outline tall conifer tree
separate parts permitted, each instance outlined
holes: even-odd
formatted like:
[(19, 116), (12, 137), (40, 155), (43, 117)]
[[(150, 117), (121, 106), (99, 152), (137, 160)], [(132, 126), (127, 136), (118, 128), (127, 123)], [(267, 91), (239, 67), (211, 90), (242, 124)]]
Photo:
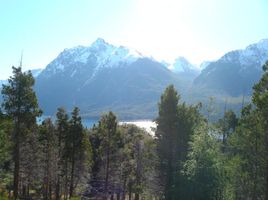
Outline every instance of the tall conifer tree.
[(14, 150), (13, 159), (15, 164), (14, 175), (14, 198), (17, 199), (18, 197), (19, 184), (20, 180), (19, 178), (20, 168), (20, 152), (21, 144), (24, 138), (25, 130), (29, 129), (32, 125), (32, 124), (36, 123), (36, 117), (40, 116), (41, 112), (38, 107), (38, 103), (34, 90), (33, 92), (34, 79), (31, 72), (23, 73), (21, 67), (15, 68), (17, 67), (12, 67), (13, 71), (13, 76), (9, 78), (7, 85), (3, 85), (2, 93), (3, 97), (3, 107), (6, 113), (13, 119), (14, 127), (14, 136), (13, 134)]
[(178, 115), (177, 108), (179, 97), (173, 85), (167, 87), (164, 93), (161, 97), (159, 105), (159, 115), (157, 119), (157, 129), (156, 133), (157, 143), (157, 149), (159, 157), (160, 163), (160, 170), (163, 182), (164, 194), (164, 199), (168, 200), (172, 200), (175, 198), (173, 197), (175, 180), (174, 181), (175, 175), (176, 161), (175, 157), (178, 156), (176, 150), (176, 145), (175, 143), (177, 139), (178, 126), (177, 119)]

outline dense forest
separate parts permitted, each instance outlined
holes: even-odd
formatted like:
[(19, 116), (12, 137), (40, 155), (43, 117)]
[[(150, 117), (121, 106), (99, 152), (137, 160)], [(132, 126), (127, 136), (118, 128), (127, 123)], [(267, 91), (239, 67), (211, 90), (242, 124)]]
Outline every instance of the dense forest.
[(22, 72), (21, 67), (13, 67), (13, 74), (2, 89), (3, 101), (0, 114), (0, 199), (21, 199), (28, 200), (33, 199), (56, 200), (64, 199), (139, 200), (241, 200), (249, 199), (256, 200), (268, 200), (268, 61), (263, 67), (263, 75), (260, 81), (253, 87), (252, 104), (242, 105), (241, 113), (237, 114), (226, 107), (224, 111), (224, 116), (216, 122), (210, 120), (214, 114), (213, 105), (207, 106), (205, 115), (201, 114), (202, 104), (190, 105), (181, 101), (180, 97), (173, 85), (168, 86), (163, 93), (158, 104), (158, 116), (155, 120), (157, 127), (153, 136), (134, 125), (120, 125), (115, 114), (110, 112), (101, 116), (99, 122), (89, 129), (83, 127), (79, 110), (76, 106), (70, 114), (63, 108), (58, 108), (55, 121), (49, 118), (38, 124), (36, 119), (42, 115), (33, 87), (35, 80), (30, 72)]

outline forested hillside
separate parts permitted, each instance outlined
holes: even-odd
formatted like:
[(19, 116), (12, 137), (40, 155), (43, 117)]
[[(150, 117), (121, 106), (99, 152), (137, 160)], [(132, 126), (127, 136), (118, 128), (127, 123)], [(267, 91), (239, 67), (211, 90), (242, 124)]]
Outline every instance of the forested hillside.
[(42, 113), (39, 107), (38, 100), (33, 89), (35, 81), (31, 72), (22, 72), (21, 67), (13, 67), (13, 74), (2, 89), (3, 102), (1, 107), (0, 120), (0, 199), (49, 200), (73, 199), (132, 200), (211, 200), (268, 199), (268, 72), (268, 61), (263, 67), (263, 75), (259, 82), (253, 87), (252, 104), (244, 105), (239, 116), (231, 110), (225, 109), (223, 117), (216, 122), (211, 122), (211, 118), (214, 112), (213, 106), (205, 107), (206, 115), (201, 115), (202, 104), (190, 105), (182, 101), (180, 95), (172, 84), (168, 86), (159, 98), (158, 109), (158, 115), (155, 120), (157, 125), (154, 135), (150, 135), (144, 130), (132, 125), (120, 125), (115, 113), (111, 111), (101, 116), (98, 123), (89, 129), (83, 127), (78, 107), (74, 107), (70, 115), (63, 107), (58, 108), (55, 121), (47, 117), (40, 125), (36, 120)]

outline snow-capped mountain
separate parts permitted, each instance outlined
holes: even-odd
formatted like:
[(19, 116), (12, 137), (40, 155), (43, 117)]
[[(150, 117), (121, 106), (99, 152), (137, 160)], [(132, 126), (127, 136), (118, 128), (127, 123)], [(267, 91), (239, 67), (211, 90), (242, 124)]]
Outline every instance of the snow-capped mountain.
[(91, 79), (101, 70), (105, 68), (118, 67), (123, 67), (130, 64), (134, 62), (138, 59), (144, 57), (143, 55), (135, 50), (121, 46), (117, 47), (113, 45), (108, 43), (102, 38), (98, 38), (97, 40), (88, 47), (80, 46), (69, 49), (65, 49), (57, 58), (48, 65), (42, 74), (42, 76), (46, 76), (48, 77), (59, 72), (67, 71), (70, 73), (72, 78), (80, 68), (84, 68), (85, 66), (90, 67), (91, 75)]
[[(45, 69), (32, 70), (32, 74), (36, 79), (35, 89), (39, 100), (40, 107), (44, 110), (45, 114), (51, 114), (55, 113), (57, 108), (61, 106), (65, 107), (69, 112), (74, 106), (78, 106), (85, 115), (98, 117), (101, 113), (112, 110), (119, 114), (120, 117), (129, 118), (155, 118), (157, 110), (157, 103), (161, 94), (167, 85), (174, 84), (185, 99), (192, 100), (196, 97), (196, 101), (200, 101), (200, 96), (209, 94), (215, 95), (224, 93), (228, 95), (233, 95), (250, 94), (252, 86), (258, 81), (262, 73), (261, 66), (268, 58), (268, 40), (263, 40), (255, 44), (250, 45), (243, 50), (230, 51), (217, 61), (207, 61), (198, 66), (192, 64), (183, 57), (178, 57), (174, 62), (170, 64), (164, 61), (159, 62), (152, 58), (143, 55), (137, 51), (123, 46), (115, 46), (99, 38), (89, 46), (79, 46), (65, 50), (58, 55)], [(195, 83), (190, 87), (193, 79)], [(0, 83), (6, 83), (6, 81), (0, 81)]]
[(242, 50), (238, 50), (232, 51), (227, 53), (217, 61), (209, 63), (209, 64), (194, 81), (195, 85), (205, 87), (221, 92), (227, 93), (232, 95), (251, 94), (252, 90), (252, 86), (259, 80), (262, 74), (262, 66), (268, 58), (268, 39), (264, 39), (257, 43), (250, 45)]
[(170, 84), (181, 85), (178, 77), (164, 66), (160, 63), (151, 58), (144, 56), (137, 51), (121, 46), (117, 47), (99, 38), (88, 47), (79, 46), (71, 49), (66, 49), (44, 69), (37, 78), (35, 87), (41, 108), (48, 114), (53, 114), (59, 106), (65, 106), (67, 110), (71, 110), (73, 106), (80, 106), (82, 113), (86, 113), (92, 116), (99, 116), (102, 112), (112, 110), (125, 117), (134, 117), (135, 113), (144, 117), (151, 117), (156, 114), (157, 102), (162, 92), (166, 86)]
[(204, 61), (199, 65), (199, 69), (202, 70), (206, 68), (209, 64), (213, 62), (214, 61)]
[(179, 73), (193, 71), (198, 71), (198, 68), (194, 65), (189, 62), (186, 58), (182, 57), (179, 57), (175, 59), (174, 63), (173, 63), (169, 66), (168, 67), (170, 70), (176, 73)]
[(246, 49), (233, 51), (226, 54), (219, 60), (222, 60), (224, 62), (230, 62), (239, 64), (242, 66), (247, 67), (251, 65), (253, 65), (258, 69), (265, 63), (268, 58), (268, 39), (263, 39), (257, 43), (247, 46)]
[(191, 82), (200, 72), (200, 71), (199, 67), (195, 65), (190, 63), (186, 58), (182, 57), (177, 57), (174, 62), (170, 65), (168, 67), (171, 71), (179, 75), (180, 76), (190, 80)]

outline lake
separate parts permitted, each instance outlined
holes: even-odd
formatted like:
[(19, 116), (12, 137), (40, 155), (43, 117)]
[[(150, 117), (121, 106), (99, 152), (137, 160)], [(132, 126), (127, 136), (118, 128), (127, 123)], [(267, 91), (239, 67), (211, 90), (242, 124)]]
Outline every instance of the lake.
[[(156, 123), (151, 120), (145, 119), (140, 119), (136, 120), (132, 120), (120, 121), (119, 122), (120, 125), (125, 124), (133, 124), (139, 127), (144, 129), (149, 133), (152, 135), (154, 135), (154, 130), (151, 130), (156, 128)], [(98, 125), (98, 119), (82, 118), (82, 122), (84, 127), (88, 128), (92, 128), (94, 124)], [(41, 124), (44, 119), (48, 117), (49, 116), (43, 116), (39, 118), (38, 117), (37, 122), (39, 124)], [(54, 121), (54, 119), (52, 116), (52, 120)]]
[[(154, 135), (154, 130), (151, 130), (156, 128), (156, 123), (151, 120), (146, 119), (144, 120), (140, 119), (138, 120), (123, 121), (119, 121), (119, 123), (120, 125), (125, 124), (133, 124), (139, 127), (144, 129), (149, 133), (152, 135)], [(82, 119), (83, 125), (88, 128), (94, 127), (93, 126), (94, 124), (98, 125), (98, 120), (94, 119)]]

